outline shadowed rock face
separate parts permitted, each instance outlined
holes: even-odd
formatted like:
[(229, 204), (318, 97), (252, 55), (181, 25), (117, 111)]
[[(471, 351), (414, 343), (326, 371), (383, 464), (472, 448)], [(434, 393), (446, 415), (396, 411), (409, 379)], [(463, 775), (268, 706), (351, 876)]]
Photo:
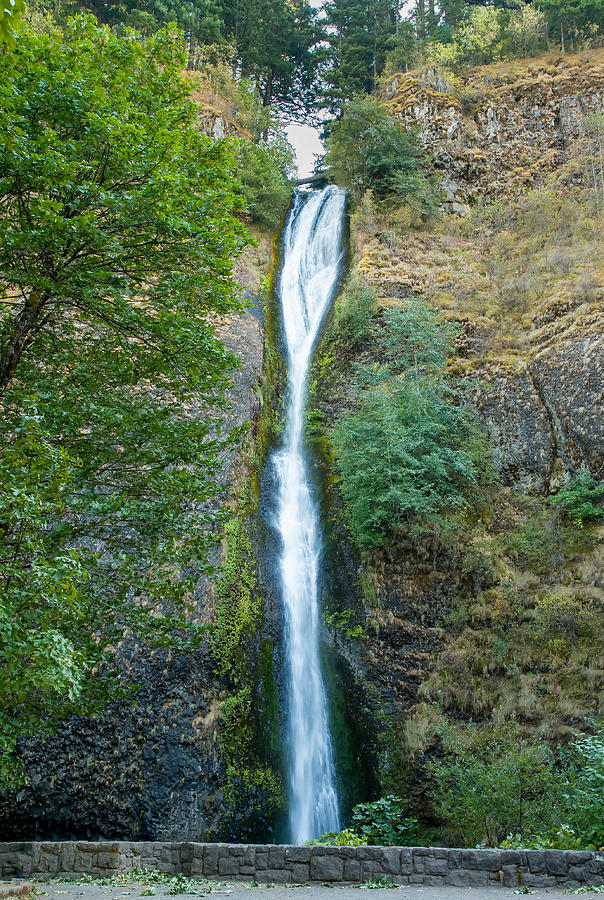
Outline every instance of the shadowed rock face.
[(515, 359), (513, 364), (494, 361), (480, 366), (474, 373), (470, 395), (484, 427), (494, 446), (494, 461), (504, 483), (526, 491), (548, 491), (560, 486), (561, 473), (574, 474), (580, 469), (586, 469), (599, 479), (604, 477), (604, 342), (604, 318), (598, 305), (577, 305), (530, 334), (530, 348), (525, 356)]
[(186, 656), (130, 644), (123, 648), (122, 657), (129, 673), (145, 685), (136, 695), (136, 707), (127, 701), (112, 704), (101, 719), (72, 718), (65, 723), (56, 735), (42, 743), (28, 742), (23, 754), (30, 784), (6, 803), (0, 823), (0, 833), (4, 838), (45, 839), (119, 838), (165, 840), (199, 837), (215, 824), (220, 812), (224, 768), (217, 751), (218, 724), (217, 719), (218, 689), (211, 659), (205, 651)]
[(535, 356), (530, 364), (532, 378), (549, 418), (550, 430), (557, 453), (567, 471), (573, 472), (582, 467), (588, 469), (598, 480), (604, 477), (604, 348), (604, 334), (601, 320), (598, 326), (594, 320), (593, 329), (579, 334), (570, 330), (557, 345), (546, 348)]
[(476, 375), (481, 381), (480, 389), (471, 390), (470, 395), (479, 415), (479, 419), (493, 446), (493, 462), (504, 483), (528, 490), (543, 491), (547, 489), (555, 458), (555, 446), (547, 410), (544, 406), (526, 365), (520, 365), (517, 370), (510, 370), (503, 366), (495, 366), (492, 370), (486, 367)]

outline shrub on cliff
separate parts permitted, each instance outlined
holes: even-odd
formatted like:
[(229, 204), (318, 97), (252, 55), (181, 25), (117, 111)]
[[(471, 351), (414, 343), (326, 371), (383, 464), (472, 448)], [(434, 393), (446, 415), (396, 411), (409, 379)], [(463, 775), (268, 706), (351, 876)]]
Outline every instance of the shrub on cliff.
[(375, 291), (368, 283), (358, 279), (349, 279), (336, 299), (334, 320), (338, 344), (345, 350), (352, 351), (370, 335), (372, 317), (375, 310), (376, 300)]
[(575, 526), (582, 527), (587, 522), (596, 522), (604, 516), (604, 483), (596, 481), (595, 477), (584, 471), (563, 487), (555, 496), (552, 502)]
[(403, 527), (421, 531), (443, 521), (444, 515), (462, 510), (468, 505), (470, 491), (478, 475), (473, 451), (473, 426), (466, 412), (456, 403), (443, 377), (451, 330), (428, 305), (412, 300), (407, 306), (386, 313), (386, 335), (384, 339), (385, 365), (357, 370), (360, 391), (358, 411), (343, 418), (333, 429), (333, 439), (351, 531), (361, 545), (382, 545), (389, 535)]
[(37, 35), (24, 28), (14, 50), (4, 51), (0, 71), (0, 278), (3, 298), (0, 315), (0, 587), (0, 760), (0, 777), (15, 779), (19, 772), (10, 755), (19, 736), (34, 733), (88, 701), (92, 670), (104, 672), (125, 631), (154, 642), (188, 645), (198, 632), (184, 625), (200, 575), (213, 571), (210, 559), (219, 455), (229, 439), (216, 437), (221, 417), (216, 411), (236, 361), (215, 337), (209, 317), (239, 308), (231, 267), (247, 236), (238, 219), (234, 157), (228, 146), (202, 136), (182, 73), (186, 60), (180, 35), (169, 28), (146, 40), (132, 31), (119, 36), (84, 15), (69, 24), (65, 33)]
[(436, 813), (446, 822), (453, 842), (472, 847), (481, 842), (497, 847), (508, 835), (519, 834), (527, 842), (536, 836), (559, 828), (565, 803), (566, 776), (557, 764), (551, 751), (545, 743), (530, 741), (522, 737), (517, 726), (506, 722), (506, 727), (480, 735), (463, 734), (452, 727), (441, 732), (445, 753), (442, 759), (431, 764), (434, 786), (431, 793)]
[(497, 727), (480, 731), (444, 726), (440, 733), (443, 751), (440, 759), (429, 764), (434, 779), (431, 794), (435, 810), (442, 818), (450, 838), (455, 842), (467, 846), (483, 843), (495, 846), (599, 850), (604, 844), (604, 730), (601, 722), (592, 723), (594, 734), (578, 736), (559, 751), (557, 759), (546, 742), (523, 735), (516, 721), (512, 719)]

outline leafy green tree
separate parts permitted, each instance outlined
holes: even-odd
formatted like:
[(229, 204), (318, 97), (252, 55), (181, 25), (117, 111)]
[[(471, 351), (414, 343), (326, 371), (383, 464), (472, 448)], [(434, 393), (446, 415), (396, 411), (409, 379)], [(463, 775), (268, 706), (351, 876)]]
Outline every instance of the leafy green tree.
[(314, 51), (322, 33), (313, 7), (305, 0), (181, 0), (147, 0), (142, 4), (137, 0), (65, 0), (64, 14), (74, 8), (90, 10), (102, 24), (133, 26), (148, 35), (165, 25), (174, 22), (186, 33), (190, 66), (196, 68), (200, 45), (229, 52), (235, 73), (254, 80), (265, 106), (277, 103), (281, 114), (303, 118), (311, 116), (318, 91), (316, 75), (317, 57)]
[[(47, 717), (57, 696), (74, 700), (81, 692), (84, 673), (84, 650), (74, 634), (81, 627), (86, 577), (82, 551), (63, 547), (53, 550), (52, 522), (58, 527), (64, 514), (66, 493), (72, 485), (77, 462), (62, 448), (56, 448), (42, 430), (32, 407), (15, 427), (11, 442), (0, 457), (0, 582), (2, 586), (0, 611), (0, 785), (11, 781), (13, 762), (11, 758), (19, 735), (35, 729), (38, 721)], [(93, 644), (93, 630), (83, 635), (85, 645)]]
[(348, 506), (351, 530), (360, 544), (383, 545), (388, 534), (404, 526), (424, 528), (441, 521), (446, 512), (459, 511), (468, 505), (468, 488), (476, 480), (472, 456), (466, 448), (470, 427), (457, 407), (452, 404), (444, 392), (436, 393), (429, 381), (418, 381), (408, 384), (402, 379), (400, 383), (383, 385), (370, 390), (363, 396), (358, 413), (347, 417), (335, 427), (333, 436), (339, 468), (342, 476), (341, 489)]
[(592, 26), (601, 34), (604, 29), (604, 0), (544, 0), (542, 7), (548, 21), (552, 37), (558, 40), (563, 52), (568, 48), (577, 49), (581, 39), (581, 32)]
[(501, 56), (503, 34), (499, 11), (490, 6), (476, 6), (454, 31), (450, 43), (430, 43), (429, 48), (430, 58), (442, 65), (457, 69), (470, 65), (478, 65), (488, 63)]
[(253, 220), (266, 227), (277, 228), (281, 218), (290, 200), (292, 188), (289, 178), (293, 169), (293, 151), (286, 142), (274, 139), (255, 144), (250, 141), (241, 141), (238, 148), (239, 164), (239, 173), (247, 209)]
[(436, 192), (428, 174), (427, 160), (413, 131), (404, 130), (398, 122), (392, 118), (386, 106), (375, 98), (359, 95), (346, 104), (341, 118), (331, 123), (329, 135), (326, 142), (327, 150), (325, 161), (331, 179), (350, 190), (353, 200), (358, 201), (366, 190), (372, 190), (378, 199), (405, 200), (430, 215), (436, 209)]
[(227, 38), (221, 0), (145, 0), (141, 4), (140, 0), (62, 0), (64, 6), (60, 12), (61, 19), (75, 11), (88, 10), (93, 13), (101, 24), (133, 27), (146, 34), (152, 34), (166, 24), (173, 22), (186, 32), (190, 48), (196, 43), (207, 44), (223, 44)]
[[(204, 308), (225, 312), (236, 305), (236, 292), (230, 277), (232, 257), (244, 244), (244, 234), (231, 215), (237, 204), (228, 182), (233, 183), (235, 159), (223, 143), (213, 143), (195, 128), (195, 107), (187, 99), (188, 87), (179, 76), (184, 61), (177, 32), (169, 29), (142, 43), (134, 32), (120, 39), (84, 16), (69, 27), (64, 40), (59, 35), (27, 35), (7, 58), (1, 77), (0, 142), (0, 273), (9, 293), (0, 329), (0, 393), (6, 389), (22, 358), (42, 332), (64, 335), (76, 318), (111, 329), (117, 341), (129, 342), (130, 363), (142, 373), (154, 370), (178, 350), (180, 371), (200, 388), (212, 385), (212, 375), (223, 367), (224, 352), (203, 316)], [(184, 320), (191, 311), (194, 325), (183, 335)], [(198, 353), (203, 346), (205, 363), (202, 371), (198, 364)]]
[(313, 50), (321, 34), (316, 22), (316, 15), (307, 0), (239, 0), (224, 7), (228, 37), (233, 40), (242, 75), (254, 78), (266, 107), (274, 101), (282, 112), (304, 117), (310, 113), (317, 96), (316, 70), (317, 60)]
[(420, 46), (414, 23), (407, 19), (399, 23), (391, 42), (391, 48), (387, 54), (385, 70), (385, 75), (392, 75), (396, 73), (406, 71), (416, 64), (418, 50)]
[(25, 7), (24, 0), (1, 0), (0, 5), (0, 48), (3, 44), (12, 47), (15, 45), (15, 29), (23, 12)]
[(504, 45), (507, 51), (508, 45), (514, 54), (525, 56), (535, 55), (547, 48), (547, 22), (544, 13), (531, 3), (527, 3), (518, 10), (513, 11), (510, 15), (508, 24), (504, 33)]
[(140, 639), (186, 646), (199, 640), (199, 630), (188, 625), (199, 579), (212, 571), (218, 465), (230, 438), (220, 435), (220, 407), (235, 361), (213, 334), (212, 317), (239, 309), (240, 299), (230, 269), (247, 236), (239, 221), (235, 156), (225, 142), (213, 143), (197, 129), (196, 113), (181, 75), (185, 60), (179, 33), (169, 28), (144, 41), (133, 31), (119, 36), (85, 16), (72, 21), (64, 33), (37, 35), (23, 28), (16, 49), (4, 54), (0, 77), (0, 276), (3, 298), (0, 316), (0, 551), (4, 593), (0, 613), (0, 682), (13, 685), (0, 693), (0, 755), (10, 756), (12, 735), (38, 730), (96, 693), (88, 677), (96, 666), (102, 674), (124, 630)]
[(442, 731), (445, 754), (442, 760), (433, 762), (430, 767), (436, 783), (431, 793), (436, 812), (448, 826), (455, 838), (466, 846), (475, 846), (478, 842), (497, 847), (507, 835), (517, 835), (527, 843), (532, 837), (559, 827), (565, 805), (566, 775), (557, 764), (547, 744), (522, 738), (514, 723), (507, 723), (499, 732), (486, 734), (474, 741), (451, 729)]

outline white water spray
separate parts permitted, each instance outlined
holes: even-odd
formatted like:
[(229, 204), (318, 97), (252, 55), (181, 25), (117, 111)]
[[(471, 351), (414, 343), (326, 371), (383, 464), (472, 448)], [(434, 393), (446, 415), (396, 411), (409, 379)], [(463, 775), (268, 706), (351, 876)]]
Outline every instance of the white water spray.
[(293, 842), (299, 844), (340, 828), (334, 766), (325, 692), (320, 666), (318, 584), (321, 544), (317, 505), (311, 493), (303, 446), (304, 414), (307, 375), (313, 349), (323, 318), (331, 303), (341, 269), (344, 251), (342, 237), (345, 207), (345, 192), (333, 186), (308, 194), (297, 191), (284, 232), (283, 265), (279, 286), (288, 356), (288, 404), (284, 446), (274, 457), (278, 489), (277, 526), (282, 539), (280, 562), (280, 580), (285, 616), (285, 646), (288, 666), (289, 696), (288, 722), (290, 829)]

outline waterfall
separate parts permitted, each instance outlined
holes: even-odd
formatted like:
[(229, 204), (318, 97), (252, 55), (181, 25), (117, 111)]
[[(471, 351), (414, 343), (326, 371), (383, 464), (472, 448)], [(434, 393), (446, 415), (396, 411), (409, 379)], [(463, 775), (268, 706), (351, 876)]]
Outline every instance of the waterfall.
[(341, 189), (331, 186), (320, 191), (308, 193), (296, 191), (284, 232), (283, 245), (283, 263), (279, 286), (288, 359), (287, 415), (283, 447), (274, 455), (277, 489), (276, 525), (281, 539), (279, 578), (285, 618), (285, 650), (288, 673), (288, 718), (287, 722), (289, 810), (291, 838), (296, 844), (318, 837), (326, 832), (339, 830), (338, 802), (326, 697), (320, 665), (318, 583), (321, 549), (318, 507), (310, 486), (303, 442), (306, 383), (313, 348), (323, 319), (332, 300), (343, 262), (344, 252), (342, 236), (345, 210), (345, 195)]

